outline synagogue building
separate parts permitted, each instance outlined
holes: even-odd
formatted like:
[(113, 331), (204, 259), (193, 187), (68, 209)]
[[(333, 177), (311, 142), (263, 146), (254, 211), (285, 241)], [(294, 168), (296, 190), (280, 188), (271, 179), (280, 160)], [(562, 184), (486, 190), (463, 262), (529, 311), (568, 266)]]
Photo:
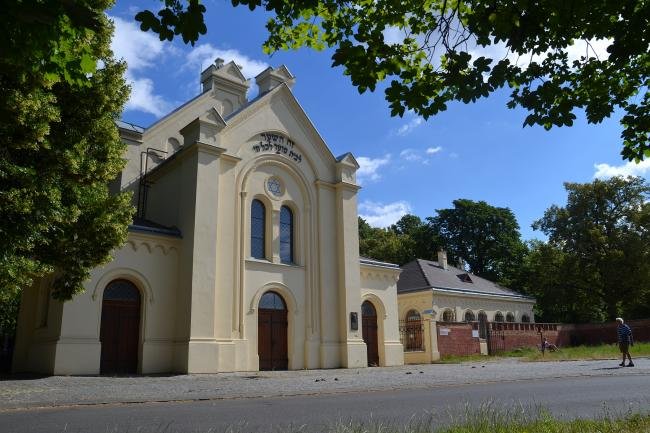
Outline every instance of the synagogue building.
[(146, 129), (120, 122), (120, 133), (127, 146), (125, 167), (110, 189), (132, 191), (137, 215), (130, 227), (127, 244), (112, 253), (112, 261), (93, 270), (83, 293), (64, 303), (50, 299), (50, 280), (44, 278), (23, 293), (13, 362), (14, 370), (49, 374), (214, 373), (218, 372), (402, 365), (405, 359), (398, 326), (397, 282), (400, 271), (398, 266), (359, 257), (358, 242), (356, 160), (350, 153), (334, 156), (291, 92), (295, 79), (285, 66), (267, 69), (254, 78), (260, 94), (248, 101), (249, 84), (235, 62), (225, 63), (220, 59), (201, 73), (202, 93)]

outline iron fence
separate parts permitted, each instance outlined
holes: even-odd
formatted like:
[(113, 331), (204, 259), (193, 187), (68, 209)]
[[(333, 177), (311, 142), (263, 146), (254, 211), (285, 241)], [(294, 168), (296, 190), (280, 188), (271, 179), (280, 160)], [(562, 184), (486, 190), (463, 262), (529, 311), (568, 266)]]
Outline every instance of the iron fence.
[(424, 326), (421, 320), (411, 321), (400, 320), (399, 324), (400, 340), (404, 348), (404, 352), (425, 351), (424, 340)]

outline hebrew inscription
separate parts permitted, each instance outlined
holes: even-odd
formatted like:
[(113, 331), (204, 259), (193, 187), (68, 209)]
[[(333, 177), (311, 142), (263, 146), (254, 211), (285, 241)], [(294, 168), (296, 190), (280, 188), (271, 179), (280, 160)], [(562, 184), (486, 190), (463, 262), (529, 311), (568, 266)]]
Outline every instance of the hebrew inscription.
[(257, 153), (264, 152), (274, 153), (280, 155), (282, 155), (298, 163), (302, 162), (302, 156), (298, 151), (293, 141), (281, 135), (273, 133), (260, 133), (259, 143), (252, 146), (253, 151)]

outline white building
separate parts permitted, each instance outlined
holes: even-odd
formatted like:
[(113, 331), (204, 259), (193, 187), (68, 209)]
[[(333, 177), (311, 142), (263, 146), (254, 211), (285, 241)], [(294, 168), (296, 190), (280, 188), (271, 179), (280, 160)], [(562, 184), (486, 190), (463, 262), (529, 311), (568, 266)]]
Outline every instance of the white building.
[(23, 293), (13, 365), (15, 370), (57, 374), (154, 373), (169, 372), (206, 373), (268, 369), (304, 369), (403, 364), (403, 350), (399, 340), (396, 283), (400, 271), (398, 266), (359, 258), (358, 249), (356, 161), (350, 153), (335, 158), (289, 89), (295, 81), (287, 67), (269, 68), (255, 78), (261, 94), (249, 102), (246, 97), (249, 84), (235, 64), (218, 60), (200, 75), (204, 92), (146, 129), (126, 124), (119, 125), (123, 139), (128, 145), (126, 166), (111, 188), (133, 191), (138, 211), (125, 246), (114, 252), (112, 262), (93, 271), (84, 293), (65, 303), (49, 300), (49, 281), (45, 278)]

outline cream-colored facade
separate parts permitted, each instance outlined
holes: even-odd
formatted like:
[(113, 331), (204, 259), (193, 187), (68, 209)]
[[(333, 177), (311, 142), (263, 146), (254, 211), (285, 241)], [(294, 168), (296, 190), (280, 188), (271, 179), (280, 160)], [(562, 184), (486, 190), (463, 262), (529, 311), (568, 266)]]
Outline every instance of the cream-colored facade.
[[(99, 374), (102, 363), (102, 326), (105, 289), (114, 281), (129, 281), (140, 293), (137, 344), (137, 373), (185, 372), (206, 373), (259, 370), (260, 364), (258, 335), (261, 298), (269, 291), (281, 296), (286, 312), (286, 369), (305, 369), (368, 366), (368, 349), (363, 337), (364, 326), (360, 305), (368, 300), (377, 312), (377, 348), (380, 365), (402, 365), (403, 351), (399, 338), (396, 284), (400, 270), (396, 266), (359, 258), (358, 247), (356, 162), (351, 153), (335, 158), (292, 94), (294, 78), (286, 67), (270, 68), (255, 77), (261, 94), (250, 102), (246, 97), (249, 84), (235, 64), (218, 60), (201, 74), (204, 92), (147, 129), (122, 125), (122, 136), (127, 145), (127, 166), (111, 188), (133, 191), (139, 214), (130, 229), (127, 244), (113, 253), (113, 261), (93, 271), (83, 293), (66, 303), (49, 300), (47, 279), (39, 282), (23, 294), (13, 366), (14, 370), (61, 374)], [(253, 205), (263, 209), (263, 234), (256, 241), (263, 254), (253, 253), (252, 237), (261, 235), (252, 228)], [(281, 221), (287, 209), (292, 217), (290, 226)]]
[[(426, 363), (440, 359), (437, 340), (437, 323), (442, 322), (534, 322), (534, 311), (535, 299), (518, 293), (476, 276), (447, 263), (446, 253), (440, 252), (437, 262), (418, 260), (404, 265), (398, 286), (398, 318), (405, 324), (414, 311), (422, 320), (422, 350), (405, 351), (405, 363), (411, 364)], [(476, 336), (483, 354), (487, 354), (487, 346), (483, 338)]]

